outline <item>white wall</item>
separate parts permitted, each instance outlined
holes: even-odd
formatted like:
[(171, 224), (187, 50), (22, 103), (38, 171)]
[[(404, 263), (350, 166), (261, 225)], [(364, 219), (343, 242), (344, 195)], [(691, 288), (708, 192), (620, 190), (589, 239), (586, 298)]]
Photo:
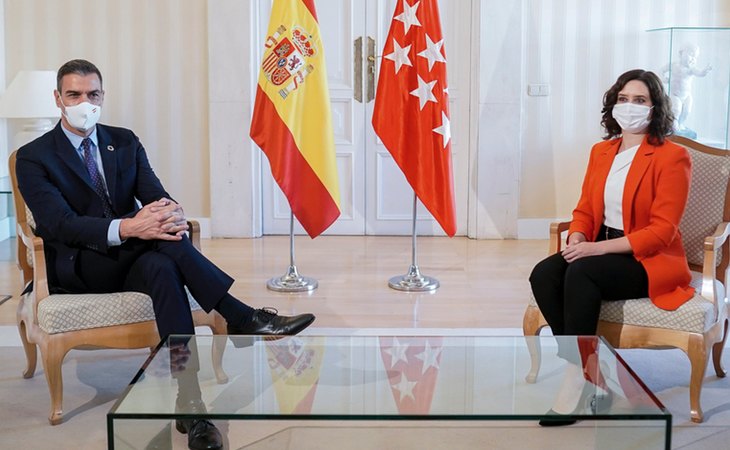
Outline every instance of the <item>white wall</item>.
[(261, 153), (248, 136), (253, 100), (253, 79), (258, 70), (257, 53), (252, 45), (261, 30), (254, 26), (252, 18), (258, 10), (257, 1), (217, 0), (208, 2), (208, 32), (209, 100), (210, 122), (209, 127), (210, 159), (211, 207), (211, 233), (217, 237), (261, 236), (261, 174), (260, 169)]
[[(140, 135), (161, 178), (191, 216), (210, 217), (214, 236), (258, 236), (261, 232), (259, 155), (247, 135), (252, 101), (252, 84), (258, 69), (250, 43), (256, 32), (254, 16), (269, 0), (62, 0), (2, 0), (0, 22), (6, 26), (0, 38), (0, 90), (20, 69), (54, 69), (70, 58), (85, 57), (97, 63), (105, 76), (106, 102), (102, 120), (133, 129)], [(470, 173), (471, 187), (469, 235), (478, 238), (542, 237), (548, 220), (569, 215), (576, 201), (590, 145), (601, 138), (599, 119), (601, 95), (622, 71), (636, 67), (654, 68), (666, 62), (648, 43), (646, 29), (664, 26), (730, 26), (729, 0), (494, 0), (473, 0), (480, 14), (474, 20), (481, 44), (472, 54), (480, 69), (472, 82), (474, 100), (471, 160), (478, 173)], [(529, 83), (548, 83), (551, 95), (531, 98), (525, 94)], [(7, 150), (7, 136), (0, 119), (0, 158)]]
[(621, 73), (629, 69), (640, 68), (657, 71), (667, 62), (669, 49), (658, 49), (648, 29), (672, 26), (730, 26), (727, 13), (719, 13), (723, 7), (727, 10), (727, 0), (592, 0), (529, 0), (527, 8), (526, 83), (544, 83), (550, 85), (550, 95), (542, 97), (523, 96), (525, 114), (519, 203), (520, 237), (547, 237), (547, 222), (553, 218), (569, 216), (577, 200), (591, 145), (601, 139), (600, 114), (603, 94)]
[(483, 0), (479, 2), (478, 27), (481, 45), (477, 46), (478, 70), (473, 89), (478, 99), (476, 125), (472, 130), (476, 137), (476, 157), (472, 162), (476, 174), (473, 178), (475, 197), (469, 200), (473, 209), (470, 213), (469, 236), (475, 238), (511, 238), (516, 237), (520, 189), (519, 182), (522, 140), (522, 100), (524, 81), (524, 29), (523, 20), (526, 4), (523, 0), (506, 2), (499, 0)]
[(5, 15), (4, 28), (6, 59), (5, 74), (10, 81), (20, 69), (57, 70), (59, 66), (70, 59), (83, 58), (96, 63), (104, 78), (105, 100), (101, 122), (129, 128), (138, 134), (146, 148), (152, 164), (165, 186), (185, 208), (187, 216), (206, 217), (210, 215), (210, 196), (208, 126), (208, 92), (207, 21), (206, 0), (62, 0), (4, 0)]
[[(9, 206), (10, 204), (9, 197), (6, 193), (5, 195), (0, 196), (0, 240), (4, 240), (14, 234), (14, 220), (7, 218), (11, 213)], [(9, 139), (7, 129), (7, 119), (0, 119), (0, 176), (8, 176), (8, 171), (7, 164), (3, 164), (2, 161), (7, 161), (9, 153)], [(5, 76), (5, 34), (0, 32), (0, 96), (4, 93), (6, 85)], [(5, 20), (5, 4), (0, 2), (0, 24), (4, 24)]]

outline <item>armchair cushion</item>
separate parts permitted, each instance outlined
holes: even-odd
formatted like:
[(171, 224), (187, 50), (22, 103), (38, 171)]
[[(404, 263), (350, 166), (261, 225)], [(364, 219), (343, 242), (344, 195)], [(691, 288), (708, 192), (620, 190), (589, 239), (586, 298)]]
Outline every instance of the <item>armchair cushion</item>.
[[(117, 292), (115, 293), (89, 294), (57, 294), (49, 296), (40, 302), (38, 306), (38, 323), (42, 330), (49, 334), (126, 324), (142, 322), (156, 319), (151, 299), (148, 295), (138, 292)], [(188, 300), (193, 311), (202, 309), (188, 292)], [(31, 292), (25, 295), (35, 295)]]
[[(703, 333), (711, 327), (717, 320), (717, 315), (713, 307), (713, 303), (696, 293), (694, 297), (674, 311), (668, 311), (657, 307), (647, 298), (616, 301), (603, 301), (601, 307), (600, 320), (608, 322), (619, 323), (630, 325), (686, 331), (694, 333)], [(702, 274), (693, 271), (690, 285), (700, 292)], [(722, 284), (716, 281), (716, 287), (718, 291), (718, 298), (726, 298)], [(530, 299), (530, 305), (538, 306), (531, 294)]]

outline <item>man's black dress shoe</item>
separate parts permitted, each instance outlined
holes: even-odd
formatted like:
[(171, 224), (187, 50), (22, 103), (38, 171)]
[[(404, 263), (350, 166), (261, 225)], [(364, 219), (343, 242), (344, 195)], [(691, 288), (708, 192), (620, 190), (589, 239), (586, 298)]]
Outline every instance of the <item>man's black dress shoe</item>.
[[(180, 433), (187, 434), (188, 440), (188, 448), (192, 450), (220, 450), (224, 447), (222, 437), (219, 431), (210, 420), (202, 419), (177, 419), (175, 422), (176, 428)], [(185, 413), (205, 413), (206, 409), (204, 403), (199, 399), (187, 401), (182, 401), (178, 398), (176, 405), (176, 410)]]
[(307, 313), (294, 316), (279, 316), (277, 310), (269, 307), (255, 310), (251, 319), (244, 326), (239, 326), (228, 324), (227, 329), (228, 335), (265, 335), (284, 336), (297, 334), (309, 326), (316, 319), (313, 314)]
[(180, 432), (188, 435), (188, 448), (192, 450), (220, 450), (223, 448), (222, 437), (219, 431), (211, 421), (203, 419), (178, 419), (176, 422), (176, 429)]

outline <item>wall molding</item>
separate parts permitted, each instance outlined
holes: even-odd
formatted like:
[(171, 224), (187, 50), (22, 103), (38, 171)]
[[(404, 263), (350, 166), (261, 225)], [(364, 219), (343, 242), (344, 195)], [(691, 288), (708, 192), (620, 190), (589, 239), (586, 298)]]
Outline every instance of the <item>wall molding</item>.
[(551, 223), (557, 221), (568, 221), (571, 219), (563, 217), (564, 218), (545, 218), (519, 219), (517, 222), (517, 239), (523, 240), (534, 239), (549, 239), (549, 231)]

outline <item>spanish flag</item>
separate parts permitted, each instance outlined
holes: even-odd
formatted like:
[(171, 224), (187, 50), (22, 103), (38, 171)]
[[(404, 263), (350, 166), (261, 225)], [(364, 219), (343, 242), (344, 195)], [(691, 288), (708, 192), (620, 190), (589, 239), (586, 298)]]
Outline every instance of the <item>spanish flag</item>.
[(313, 337), (303, 340), (297, 337), (287, 337), (287, 338), (275, 341), (269, 341), (266, 345), (268, 364), (270, 370), (280, 412), (287, 415), (304, 414), (311, 414), (315, 398), (325, 351), (326, 337)]
[(258, 83), (250, 136), (263, 151), (269, 160), (273, 176), (287, 198), (292, 211), (312, 239), (324, 231), (339, 217), (339, 192), (324, 52), (315, 8), (314, 0), (274, 0)]

